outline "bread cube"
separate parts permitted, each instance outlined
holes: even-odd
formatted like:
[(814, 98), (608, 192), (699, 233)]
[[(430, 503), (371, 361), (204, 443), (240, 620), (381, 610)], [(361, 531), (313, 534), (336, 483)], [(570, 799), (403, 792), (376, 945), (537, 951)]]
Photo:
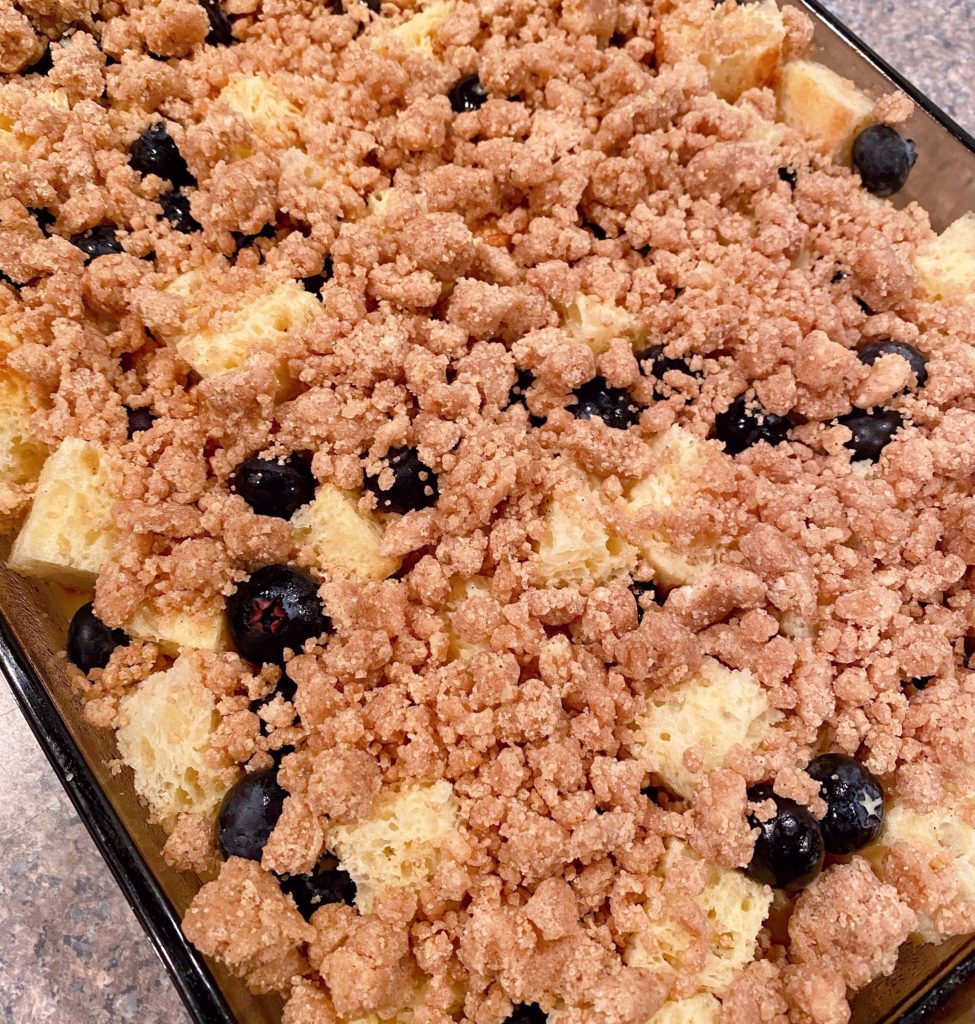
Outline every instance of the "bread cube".
[(688, 998), (667, 1001), (649, 1020), (646, 1024), (718, 1024), (721, 1004), (712, 994), (700, 993)]
[(418, 53), (426, 57), (432, 57), (437, 38), (438, 29), (453, 7), (451, 0), (434, 0), (417, 13), (399, 25), (392, 29), (392, 34), (400, 40), (408, 52)]
[(646, 347), (647, 330), (639, 323), (638, 318), (623, 308), (597, 297), (579, 293), (564, 312), (563, 319), (564, 327), (574, 338), (587, 344), (596, 355), (606, 352), (612, 339), (621, 338), (628, 339), (637, 353)]
[(783, 68), (776, 88), (779, 119), (800, 133), (824, 153), (841, 162), (848, 160), (855, 137), (868, 124), (875, 102), (856, 88), (854, 84), (820, 63), (799, 59), (790, 61)]
[[(765, 691), (749, 672), (729, 669), (713, 658), (706, 658), (696, 674), (669, 691), (653, 691), (636, 723), (636, 738), (629, 743), (630, 753), (674, 792), (686, 798), (691, 797), (710, 772), (722, 766), (731, 750), (737, 746), (750, 750), (758, 749), (773, 724), (781, 718), (781, 714), (773, 708)], [(693, 771), (685, 765), (684, 754), (693, 748), (701, 766)]]
[(914, 260), (925, 296), (934, 301), (941, 300), (953, 302), (962, 301), (975, 302), (975, 213), (968, 213), (957, 220), (935, 239), (920, 250)]
[[(741, 970), (754, 959), (757, 938), (770, 908), (773, 896), (771, 889), (752, 880), (740, 872), (707, 864), (705, 888), (692, 898), (707, 918), (707, 947), (696, 975), (697, 984), (702, 992), (720, 996), (725, 993)], [(691, 861), (700, 865), (700, 860), (681, 841), (672, 841), (664, 858), (664, 910), (659, 916), (647, 907), (646, 924), (631, 940), (625, 954), (626, 964), (660, 970), (680, 965), (695, 937), (683, 924), (677, 893), (666, 885), (667, 874), (686, 875)], [(671, 1007), (663, 1018), (664, 1022), (690, 1020), (700, 1024), (699, 1018), (687, 1016), (688, 1006)], [(709, 1010), (712, 1005), (704, 999), (702, 1009)]]
[(380, 554), (380, 547), (383, 535), (383, 526), (375, 515), (358, 507), (358, 495), (340, 489), (329, 483), (320, 485), (313, 501), (299, 510), (292, 518), (297, 543), (308, 547), (318, 569), (326, 576), (343, 576), (363, 579), (380, 580), (389, 577), (399, 568), (400, 560)]
[(597, 487), (580, 471), (568, 475), (553, 494), (545, 514), (543, 534), (538, 544), (536, 573), (541, 583), (554, 585), (584, 582), (590, 580), (598, 585), (614, 578), (627, 575), (635, 567), (636, 553), (633, 547), (611, 532), (605, 522), (605, 506)]
[(172, 611), (162, 611), (150, 604), (143, 604), (124, 627), (127, 634), (134, 639), (156, 642), (166, 654), (177, 655), (183, 651), (199, 650), (218, 651), (227, 647), (227, 627), (223, 608), (191, 615)]
[(357, 885), (356, 904), (363, 913), (369, 913), (375, 891), (382, 886), (419, 889), (431, 880), (440, 848), (455, 829), (457, 820), (456, 803), (452, 788), (448, 782), (442, 781), (389, 792), (380, 797), (372, 817), (354, 823), (330, 826), (328, 837), (329, 846)]
[(92, 584), (102, 567), (114, 552), (120, 536), (111, 514), (121, 472), (117, 458), (99, 445), (75, 438), (67, 438), (43, 464), (31, 509), (13, 545), (8, 564), (11, 569), (25, 575), (53, 579), (63, 584), (87, 586)]
[[(896, 877), (886, 877), (887, 867), (885, 856), (895, 845), (903, 843), (912, 847), (932, 869), (932, 873), (950, 863), (953, 869), (956, 885), (953, 896), (947, 902), (953, 904), (975, 900), (975, 828), (970, 824), (975, 798), (954, 796), (945, 797), (940, 806), (929, 812), (919, 812), (901, 803), (895, 803), (887, 811), (884, 828), (878, 839), (863, 851), (881, 878), (896, 886)], [(925, 942), (942, 942), (946, 937), (929, 914), (919, 912), (917, 938)]]
[(749, 89), (767, 86), (772, 82), (780, 66), (786, 34), (786, 28), (775, 0), (734, 6), (723, 4), (715, 7), (707, 0), (706, 3), (682, 5), (662, 18), (658, 29), (658, 57), (663, 63), (673, 64), (683, 60), (696, 59), (707, 68), (714, 92), (721, 98), (732, 102)]
[(34, 436), (30, 423), (31, 416), (41, 407), (39, 396), (32, 384), (15, 371), (0, 365), (0, 494), (16, 489), (37, 479), (47, 453), (47, 447)]
[[(12, 119), (0, 113), (0, 146), (26, 155), (33, 144), (37, 139), (17, 129), (17, 123)], [(49, 88), (34, 94), (55, 109), (66, 111), (70, 110), (70, 103), (66, 92), (59, 88)]]
[(321, 309), (319, 301), (295, 281), (290, 279), (280, 282), (268, 291), (258, 289), (248, 293), (236, 308), (215, 314), (206, 325), (175, 336), (175, 346), (180, 356), (204, 378), (233, 371), (243, 366), (250, 355), (260, 351), (277, 354), (288, 335), (304, 329), (312, 323)]
[[(628, 511), (635, 515), (646, 509), (661, 513), (671, 513), (679, 510), (681, 504), (692, 500), (706, 485), (705, 477), (712, 453), (706, 444), (681, 427), (672, 427), (654, 441), (655, 467), (650, 476), (632, 486), (629, 493)], [(705, 533), (694, 537), (689, 545), (681, 546), (663, 529), (645, 530), (637, 542), (643, 557), (653, 566), (655, 580), (667, 587), (696, 583), (704, 579), (720, 559), (720, 539)]]
[[(260, 75), (234, 76), (220, 92), (219, 99), (247, 120), (253, 132), (258, 138), (276, 146), (293, 144), (298, 138), (298, 125), (301, 115), (299, 110), (270, 80)], [(241, 146), (234, 155), (238, 158), (249, 156), (252, 152), (249, 147)]]
[(120, 757), (133, 770), (135, 790), (148, 807), (152, 821), (171, 831), (178, 815), (184, 812), (213, 814), (232, 781), (232, 773), (217, 771), (206, 763), (205, 756), (211, 737), (220, 720), (213, 693), (202, 682), (200, 662), (193, 655), (182, 655), (168, 670), (151, 675), (120, 701), (116, 737)]
[(476, 576), (468, 579), (457, 578), (453, 581), (448, 599), (445, 605), (445, 617), (446, 631), (450, 641), (449, 655), (451, 659), (466, 661), (475, 654), (487, 649), (486, 644), (469, 641), (458, 635), (453, 625), (451, 617), (465, 601), (472, 597), (482, 595), (491, 596), (491, 581), (488, 577)]

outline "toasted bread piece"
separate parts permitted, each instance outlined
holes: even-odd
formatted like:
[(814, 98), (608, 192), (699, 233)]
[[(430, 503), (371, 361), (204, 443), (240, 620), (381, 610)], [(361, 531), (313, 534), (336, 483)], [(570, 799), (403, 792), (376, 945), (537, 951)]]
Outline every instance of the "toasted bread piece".
[(721, 1004), (714, 996), (707, 993), (701, 993), (687, 998), (667, 1001), (649, 1020), (647, 1024), (718, 1024)]
[(385, 579), (399, 569), (400, 561), (380, 554), (384, 526), (375, 515), (358, 507), (358, 495), (340, 489), (329, 483), (320, 485), (313, 501), (299, 510), (292, 519), (297, 542), (308, 547), (318, 568), (325, 574), (377, 580)]
[[(300, 111), (281, 91), (276, 85), (264, 76), (256, 74), (231, 77), (231, 81), (221, 90), (218, 98), (246, 119), (254, 135), (273, 145), (292, 145), (297, 141)], [(234, 157), (241, 158), (252, 155), (252, 149), (245, 144), (235, 150)]]
[(799, 59), (787, 62), (782, 69), (777, 85), (778, 117), (785, 123), (802, 134), (820, 150), (840, 162), (847, 162), (855, 137), (868, 124), (875, 102), (856, 88), (853, 83), (821, 64), (809, 60)]
[(8, 564), (11, 569), (26, 575), (52, 579), (64, 585), (88, 586), (93, 583), (102, 567), (113, 554), (119, 539), (119, 532), (112, 518), (112, 508), (121, 474), (116, 457), (101, 446), (75, 438), (67, 438), (44, 463), (30, 511), (14, 543)]
[(391, 34), (399, 40), (408, 51), (431, 57), (438, 43), (438, 29), (454, 6), (452, 0), (433, 0), (416, 14), (392, 29)]
[(135, 639), (156, 642), (166, 654), (176, 655), (184, 651), (197, 650), (219, 651), (227, 647), (227, 623), (222, 609), (215, 609), (211, 612), (194, 615), (161, 611), (150, 604), (145, 604), (139, 608), (135, 615), (124, 627), (129, 636)]
[(942, 300), (953, 302), (962, 301), (975, 302), (975, 213), (968, 213), (954, 222), (944, 232), (918, 252), (914, 261), (919, 274), (921, 286), (926, 296), (933, 301)]
[[(638, 735), (629, 745), (631, 754), (650, 772), (661, 779), (675, 793), (690, 798), (710, 772), (722, 766), (733, 748), (757, 749), (771, 727), (782, 715), (772, 707), (766, 692), (749, 672), (729, 669), (713, 658), (706, 658), (697, 673), (670, 691), (653, 691), (636, 723)], [(692, 748), (701, 766), (693, 771), (685, 764), (685, 754)]]
[(441, 780), (432, 784), (391, 791), (380, 798), (372, 816), (352, 824), (333, 825), (329, 830), (330, 847), (357, 885), (356, 904), (363, 913), (368, 913), (377, 888), (384, 886), (417, 889), (430, 882), (440, 848), (456, 827), (456, 806), (452, 788), (448, 782)]
[(48, 451), (46, 446), (34, 435), (30, 423), (31, 417), (41, 406), (38, 390), (27, 380), (11, 369), (0, 364), (0, 532), (11, 526), (28, 499), (26, 487), (37, 480)]
[(213, 814), (232, 780), (232, 773), (215, 771), (205, 758), (211, 736), (220, 721), (213, 693), (203, 684), (199, 662), (191, 655), (183, 655), (168, 670), (150, 675), (120, 702), (116, 737), (120, 757), (133, 769), (135, 790), (149, 808), (151, 820), (171, 831), (178, 815), (185, 812)]
[(563, 316), (564, 327), (572, 336), (588, 345), (597, 356), (606, 351), (611, 341), (617, 338), (626, 338), (638, 354), (646, 347), (647, 331), (640, 323), (637, 317), (625, 309), (594, 296), (579, 293), (565, 310)]
[[(625, 956), (627, 964), (659, 970), (680, 966), (696, 937), (683, 923), (679, 896), (666, 886), (667, 877), (686, 877), (693, 866), (703, 867), (706, 873), (705, 887), (692, 898), (706, 918), (707, 946), (700, 964), (695, 963), (695, 980), (700, 991), (719, 996), (725, 993), (739, 972), (754, 959), (757, 939), (772, 902), (772, 889), (750, 879), (740, 872), (702, 863), (683, 842), (671, 841), (664, 859), (664, 909), (659, 916), (648, 907), (645, 926), (633, 936)], [(677, 1015), (663, 1019), (679, 1021), (696, 1018)], [(704, 1008), (711, 1007), (705, 999)]]
[(683, 60), (696, 59), (707, 68), (714, 92), (721, 98), (732, 102), (749, 89), (768, 86), (773, 82), (782, 60), (786, 28), (775, 0), (740, 5), (724, 4), (715, 7), (709, 1), (684, 4), (662, 17), (658, 31), (658, 54), (663, 63), (673, 64)]

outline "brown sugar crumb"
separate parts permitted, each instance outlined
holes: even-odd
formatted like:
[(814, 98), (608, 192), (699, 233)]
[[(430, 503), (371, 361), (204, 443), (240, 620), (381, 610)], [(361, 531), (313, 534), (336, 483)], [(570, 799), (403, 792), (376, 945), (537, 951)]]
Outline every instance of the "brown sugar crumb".
[(163, 849), (163, 854), (167, 864), (180, 870), (191, 871), (201, 875), (206, 875), (218, 868), (220, 861), (213, 823), (206, 815), (183, 813), (178, 818), (176, 824)]

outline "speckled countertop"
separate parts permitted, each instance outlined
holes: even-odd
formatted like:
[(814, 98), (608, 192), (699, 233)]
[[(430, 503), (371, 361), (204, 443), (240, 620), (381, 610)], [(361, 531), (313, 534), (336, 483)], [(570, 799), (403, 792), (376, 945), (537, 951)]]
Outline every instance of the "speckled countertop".
[[(7, 688), (0, 683), (0, 994), (0, 1016), (5, 1024), (188, 1024), (189, 1020), (154, 951), (135, 920), (20, 715)], [(975, 132), (975, 0), (829, 0), (828, 5), (876, 50), (902, 71), (969, 130)], [(975, 1002), (975, 988), (960, 994), (941, 1021), (971, 1021)]]

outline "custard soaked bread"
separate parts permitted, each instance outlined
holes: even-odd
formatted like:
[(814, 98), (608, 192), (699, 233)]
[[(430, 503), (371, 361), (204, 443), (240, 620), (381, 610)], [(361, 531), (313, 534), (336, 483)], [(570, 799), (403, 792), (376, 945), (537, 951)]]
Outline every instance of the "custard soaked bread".
[(771, 0), (328, 0), (88, 3), (20, 4), (0, 95), (0, 520), (13, 536), (9, 567), (54, 586), (74, 614), (64, 644), (90, 722), (115, 732), (120, 777), (133, 780), (169, 863), (205, 879), (183, 922), (187, 937), (257, 992), (280, 995), (285, 1024), (840, 1024), (856, 991), (893, 969), (901, 944), (975, 934), (971, 765), (975, 756), (975, 676), (967, 663), (975, 622), (975, 387), (972, 214), (947, 227), (885, 201), (919, 173), (905, 97), (868, 95), (818, 60), (804, 16)]

